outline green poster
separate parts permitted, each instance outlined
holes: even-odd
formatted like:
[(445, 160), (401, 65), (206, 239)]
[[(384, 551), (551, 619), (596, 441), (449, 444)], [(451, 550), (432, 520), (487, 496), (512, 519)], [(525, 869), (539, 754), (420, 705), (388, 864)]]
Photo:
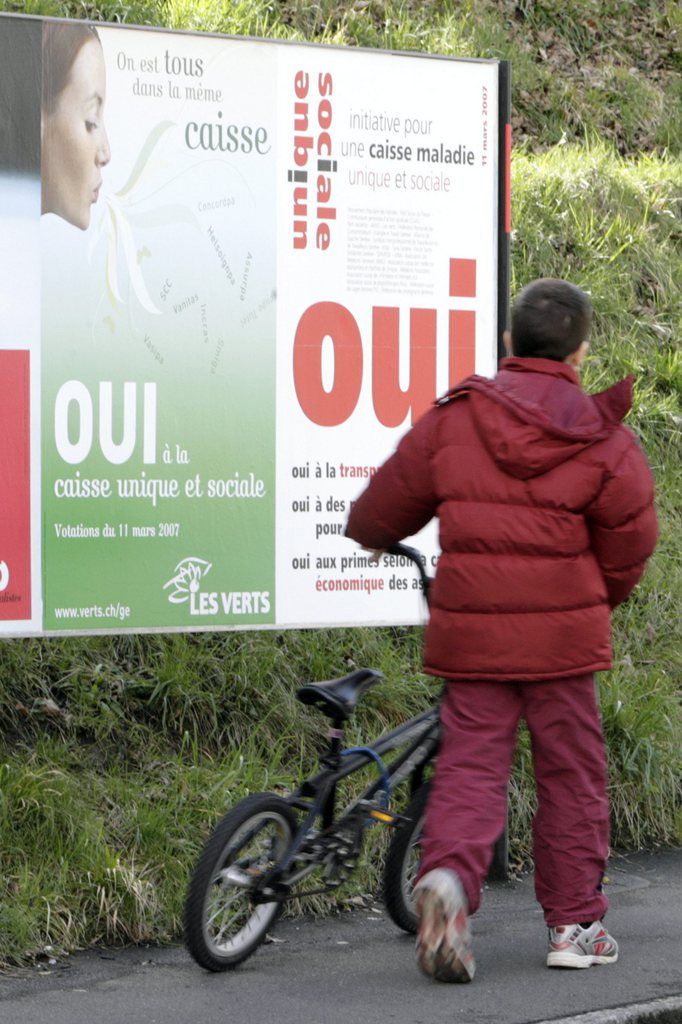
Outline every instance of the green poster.
[[(67, 95), (43, 146), (42, 291), (42, 389), (44, 621), (46, 630), (200, 627), (270, 623), (274, 615), (274, 300), (275, 296), (274, 75), (267, 72), (274, 52), (227, 41), (103, 28), (97, 32), (68, 24), (56, 26), (61, 33), (92, 32), (80, 48)], [(48, 62), (62, 60), (59, 33), (48, 39)], [(240, 92), (238, 115), (230, 98)], [(61, 150), (72, 147), (68, 162)]]

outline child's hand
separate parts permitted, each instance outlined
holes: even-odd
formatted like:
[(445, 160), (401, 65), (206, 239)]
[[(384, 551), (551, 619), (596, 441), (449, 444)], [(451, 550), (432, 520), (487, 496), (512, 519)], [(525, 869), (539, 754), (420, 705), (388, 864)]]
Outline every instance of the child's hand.
[(384, 549), (371, 549), (363, 547), (363, 550), (370, 552), (370, 558), (369, 560), (371, 564), (378, 565), (381, 559), (385, 552)]

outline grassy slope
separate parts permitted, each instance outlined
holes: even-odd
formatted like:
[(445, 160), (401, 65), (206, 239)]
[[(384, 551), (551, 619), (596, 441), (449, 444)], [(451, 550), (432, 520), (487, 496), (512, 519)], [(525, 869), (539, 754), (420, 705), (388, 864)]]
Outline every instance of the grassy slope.
[[(680, 723), (677, 698), (680, 668), (673, 625), (680, 620), (680, 401), (682, 366), (678, 346), (682, 272), (680, 252), (680, 80), (675, 67), (681, 17), (673, 3), (577, 0), (566, 7), (557, 0), (333, 3), (190, 0), (89, 4), (43, 0), (22, 5), (0, 1), (6, 9), (339, 43), (509, 58), (513, 61), (515, 126), (513, 275), (515, 287), (537, 275), (567, 276), (592, 292), (598, 315), (586, 386), (596, 389), (629, 372), (636, 374), (636, 403), (630, 422), (643, 440), (657, 476), (663, 538), (637, 596), (615, 616), (616, 668), (601, 681), (604, 721), (609, 745), (615, 843), (627, 847), (673, 840), (679, 827)], [(5, 642), (0, 653), (0, 960), (16, 960), (46, 945), (65, 950), (92, 941), (167, 937), (176, 933), (187, 869), (216, 815), (245, 792), (286, 785), (311, 762), (320, 730), (316, 716), (297, 706), (292, 694), (300, 678), (325, 678), (367, 663), (382, 669), (390, 681), (368, 697), (358, 725), (374, 731), (423, 707), (438, 687), (419, 674), (419, 632), (401, 629)], [(512, 839), (516, 857), (527, 855), (533, 796), (527, 738), (522, 736), (512, 787)], [(361, 891), (377, 884), (374, 862), (357, 882)]]

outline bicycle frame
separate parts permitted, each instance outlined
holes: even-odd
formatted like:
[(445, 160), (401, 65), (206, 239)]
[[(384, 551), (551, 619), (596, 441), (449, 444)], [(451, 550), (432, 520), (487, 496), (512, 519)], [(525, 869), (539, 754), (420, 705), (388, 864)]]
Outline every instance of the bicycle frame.
[[(371, 750), (380, 757), (405, 744), (410, 744), (386, 769), (391, 791), (432, 757), (437, 747), (438, 737), (438, 708), (434, 707), (382, 736), (371, 745)], [(293, 806), (318, 813), (329, 809), (326, 804), (338, 783), (373, 760), (369, 754), (351, 753), (345, 758), (342, 753), (330, 755), (323, 770), (305, 782), (289, 800)], [(361, 800), (372, 800), (382, 787), (383, 778), (378, 778), (349, 806), (348, 811)], [(308, 803), (304, 797), (313, 797), (313, 803)], [(326, 828), (332, 821), (323, 819)]]

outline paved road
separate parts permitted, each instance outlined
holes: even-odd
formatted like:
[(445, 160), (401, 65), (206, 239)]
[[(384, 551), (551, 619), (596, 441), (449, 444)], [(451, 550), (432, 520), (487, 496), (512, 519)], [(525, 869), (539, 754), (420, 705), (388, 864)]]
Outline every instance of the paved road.
[(523, 1024), (682, 994), (682, 850), (654, 854), (638, 854), (612, 863), (610, 927), (622, 946), (619, 964), (585, 971), (550, 971), (544, 967), (546, 935), (540, 911), (534, 903), (531, 878), (490, 887), (473, 925), (478, 970), (475, 982), (468, 986), (439, 986), (420, 976), (414, 965), (412, 940), (396, 930), (379, 907), (339, 915), (328, 919), (278, 923), (274, 935), (279, 941), (264, 946), (236, 972), (211, 976), (196, 967), (181, 947), (91, 951), (77, 955), (42, 977), (34, 971), (0, 979), (0, 1024), (191, 1024), (217, 1021), (232, 1024), (430, 1024)]

